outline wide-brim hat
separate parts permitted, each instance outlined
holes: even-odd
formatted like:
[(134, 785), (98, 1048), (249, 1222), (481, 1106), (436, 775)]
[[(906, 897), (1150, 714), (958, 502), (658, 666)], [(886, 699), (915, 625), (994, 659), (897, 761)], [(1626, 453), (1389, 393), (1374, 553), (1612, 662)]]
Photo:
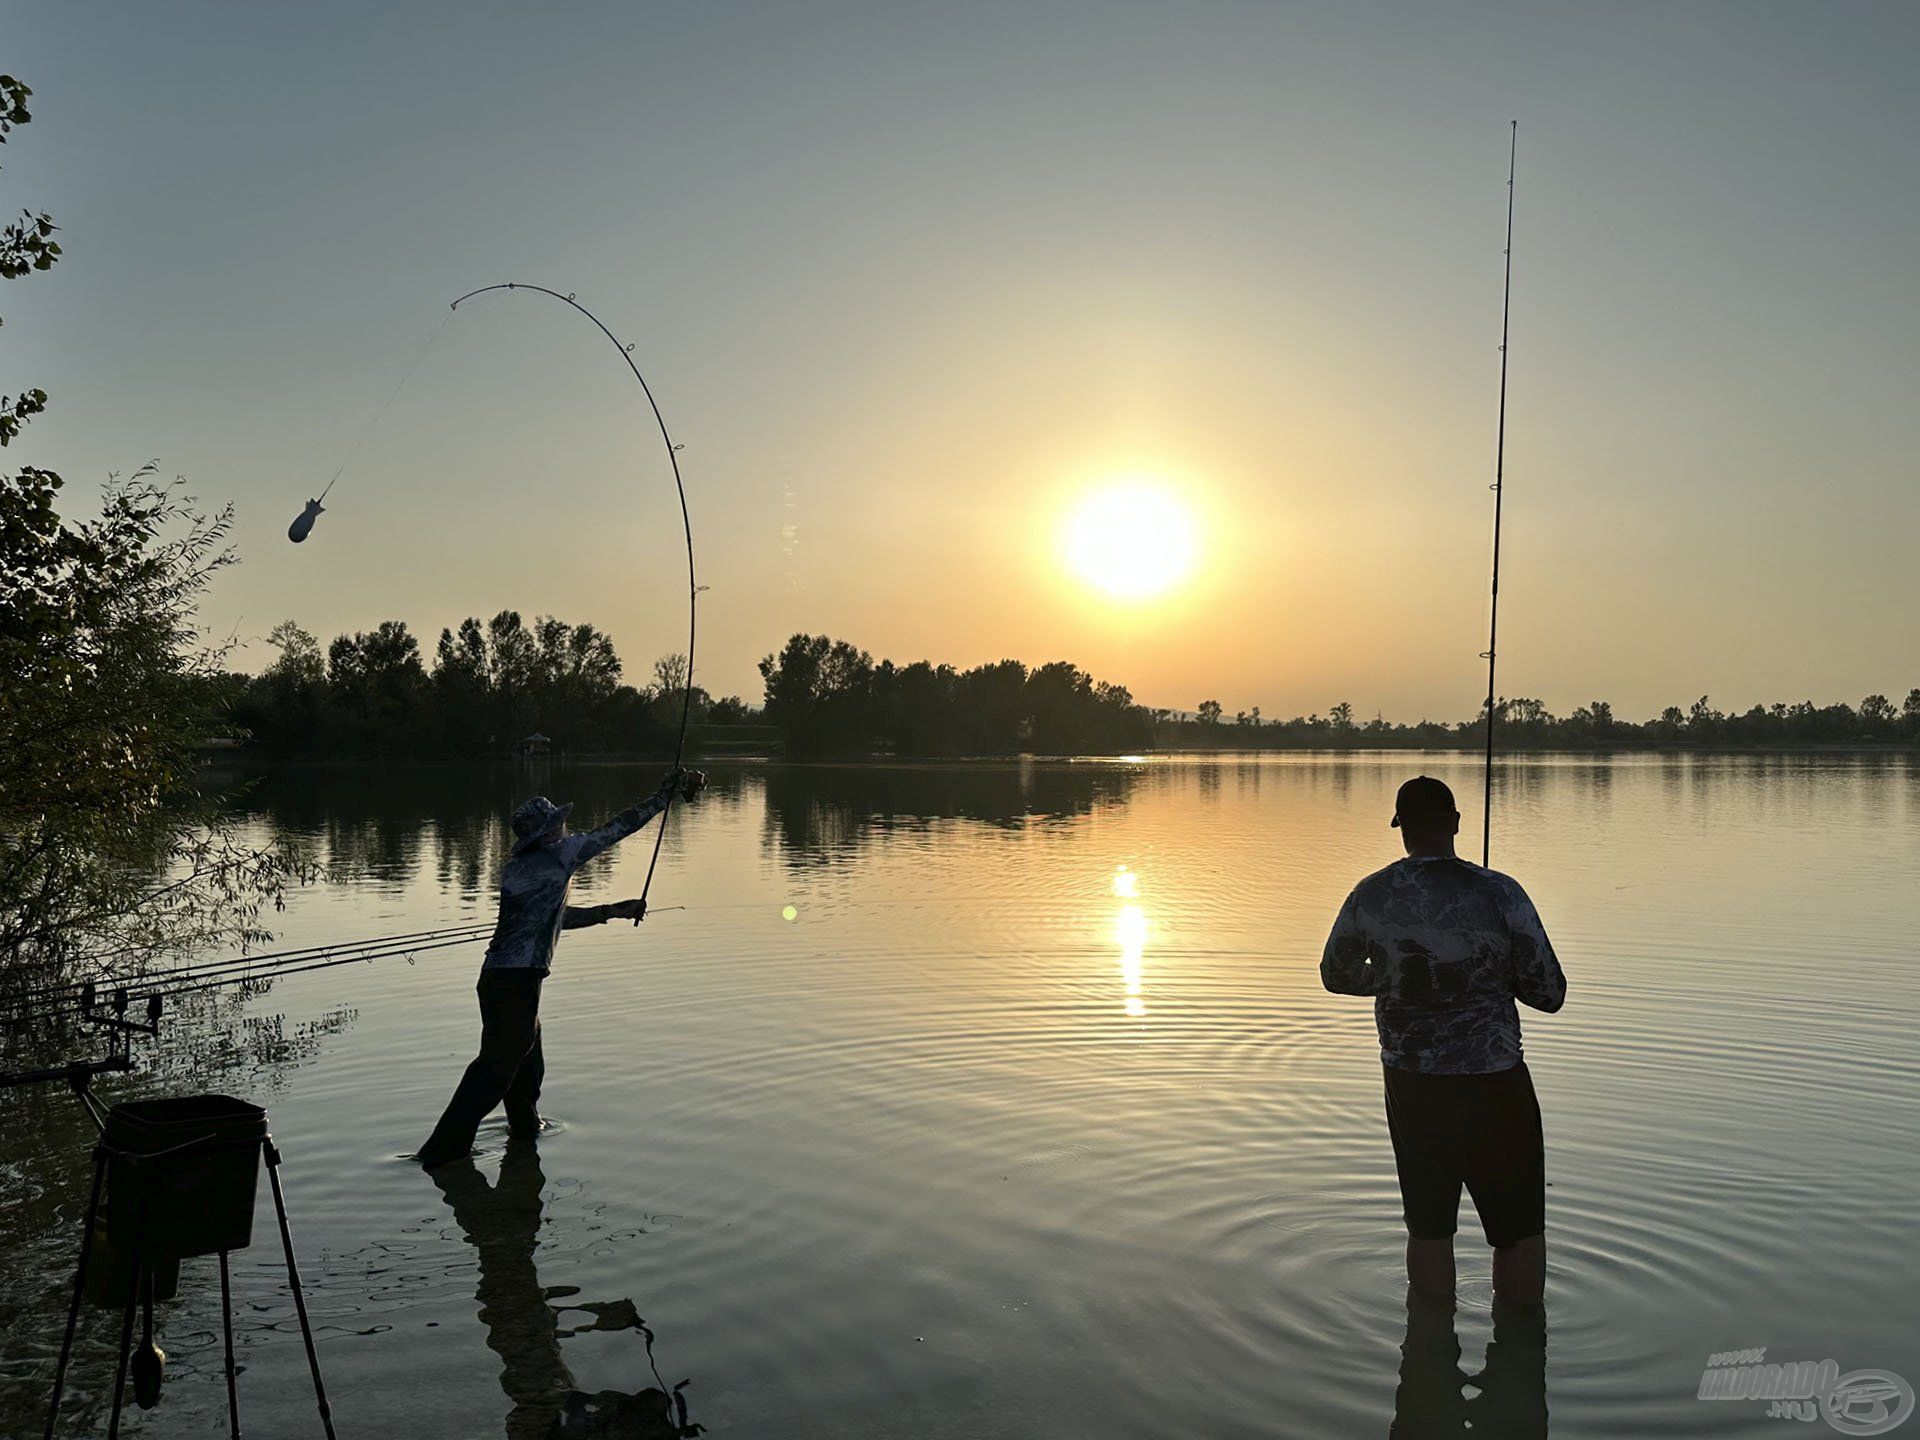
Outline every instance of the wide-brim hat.
[(557, 805), (545, 796), (535, 796), (523, 803), (512, 813), (511, 822), (516, 839), (512, 852), (517, 854), (537, 846), (563, 824), (574, 807), (572, 803)]

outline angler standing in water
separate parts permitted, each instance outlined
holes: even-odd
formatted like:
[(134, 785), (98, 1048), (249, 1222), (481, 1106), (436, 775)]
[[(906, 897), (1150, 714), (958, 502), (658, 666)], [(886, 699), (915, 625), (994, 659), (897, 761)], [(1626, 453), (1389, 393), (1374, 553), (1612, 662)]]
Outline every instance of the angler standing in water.
[(1331, 993), (1373, 996), (1384, 1070), (1386, 1111), (1409, 1235), (1406, 1254), (1409, 1283), (1425, 1295), (1450, 1295), (1454, 1285), (1453, 1243), (1462, 1186), (1471, 1194), (1493, 1256), (1495, 1296), (1526, 1305), (1541, 1300), (1545, 1275), (1543, 1138), (1540, 1111), (1522, 1049), (1516, 1000), (1549, 1014), (1563, 1007), (1567, 983), (1532, 902), (1511, 877), (1458, 858), (1453, 850), (1460, 819), (1450, 787), (1423, 775), (1399, 787), (1392, 825), (1400, 829), (1408, 857), (1362, 880), (1345, 901), (1324, 949), (1320, 976)]
[(540, 993), (560, 931), (622, 919), (643, 919), (644, 900), (577, 908), (566, 903), (573, 874), (585, 862), (641, 829), (677, 797), (689, 801), (706, 785), (703, 772), (674, 769), (655, 792), (592, 832), (572, 835), (565, 826), (572, 805), (556, 805), (542, 795), (528, 800), (511, 817), (516, 842), (502, 873), (499, 918), (486, 953), (477, 988), (483, 1026), (480, 1048), (417, 1160), (431, 1167), (470, 1154), (479, 1124), (504, 1100), (511, 1133), (530, 1136), (540, 1128), (537, 1103), (545, 1070), (538, 1015)]

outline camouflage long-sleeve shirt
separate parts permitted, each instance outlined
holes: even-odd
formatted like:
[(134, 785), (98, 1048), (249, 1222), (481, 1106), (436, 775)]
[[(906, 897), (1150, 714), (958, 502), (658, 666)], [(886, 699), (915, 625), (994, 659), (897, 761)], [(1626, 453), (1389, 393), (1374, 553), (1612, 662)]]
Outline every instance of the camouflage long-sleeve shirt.
[(597, 830), (564, 836), (514, 853), (503, 867), (498, 920), (483, 963), (485, 970), (518, 969), (548, 970), (559, 932), (568, 926), (570, 908), (566, 903), (573, 874), (582, 864), (638, 830), (667, 806), (665, 790), (624, 810)]
[(1487, 1073), (1512, 1067), (1523, 1058), (1516, 999), (1543, 1012), (1559, 1011), (1565, 1000), (1566, 980), (1533, 904), (1519, 884), (1505, 875), (1456, 858), (1408, 857), (1360, 881), (1344, 903), (1327, 942), (1321, 964), (1322, 984), (1335, 993), (1373, 996), (1384, 1065), (1437, 1075)]

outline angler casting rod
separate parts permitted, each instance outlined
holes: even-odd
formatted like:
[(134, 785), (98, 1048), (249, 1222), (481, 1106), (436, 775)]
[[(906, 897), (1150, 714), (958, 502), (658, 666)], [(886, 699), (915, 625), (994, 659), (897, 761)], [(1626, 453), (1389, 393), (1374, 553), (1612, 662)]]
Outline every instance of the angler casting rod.
[[(681, 768), (689, 724), (697, 631), (697, 601), (700, 588), (696, 581), (695, 554), (687, 496), (678, 459), (679, 446), (673, 441), (653, 391), (632, 357), (633, 345), (623, 344), (597, 316), (578, 302), (572, 293), (564, 294), (539, 285), (509, 282), (477, 288), (451, 302), (450, 311), (478, 295), (501, 291), (529, 291), (562, 301), (594, 324), (620, 354), (646, 398), (664, 445), (673, 475), (682, 518), (686, 552), (689, 603), (687, 657), (680, 719), (674, 755), (674, 770)], [(662, 847), (673, 800), (671, 791), (661, 817), (640, 898), (641, 919), (645, 916), (647, 898)]]
[(1511, 289), (1515, 162), (1517, 155), (1517, 120), (1510, 122), (1510, 147), (1501, 341), (1498, 419), (1496, 449), (1496, 477), (1491, 487), (1495, 497), (1492, 555), (1489, 648), (1484, 657), (1488, 663), (1483, 813), (1483, 866), (1490, 864), (1490, 836), (1493, 795), (1493, 774), (1496, 706), (1495, 683), (1501, 527), (1504, 472), (1504, 441), (1507, 397), (1508, 347)]

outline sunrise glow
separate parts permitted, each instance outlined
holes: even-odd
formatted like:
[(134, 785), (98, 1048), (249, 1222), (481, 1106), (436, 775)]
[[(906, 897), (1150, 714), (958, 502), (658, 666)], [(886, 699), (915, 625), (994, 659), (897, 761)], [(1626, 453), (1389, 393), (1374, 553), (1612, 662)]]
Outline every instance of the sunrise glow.
[(1195, 524), (1189, 507), (1163, 487), (1144, 481), (1127, 481), (1092, 492), (1072, 513), (1066, 529), (1064, 552), (1069, 569), (1081, 580), (1110, 596), (1128, 600), (1141, 600), (1165, 594), (1183, 580), (1192, 568), (1197, 548)]

